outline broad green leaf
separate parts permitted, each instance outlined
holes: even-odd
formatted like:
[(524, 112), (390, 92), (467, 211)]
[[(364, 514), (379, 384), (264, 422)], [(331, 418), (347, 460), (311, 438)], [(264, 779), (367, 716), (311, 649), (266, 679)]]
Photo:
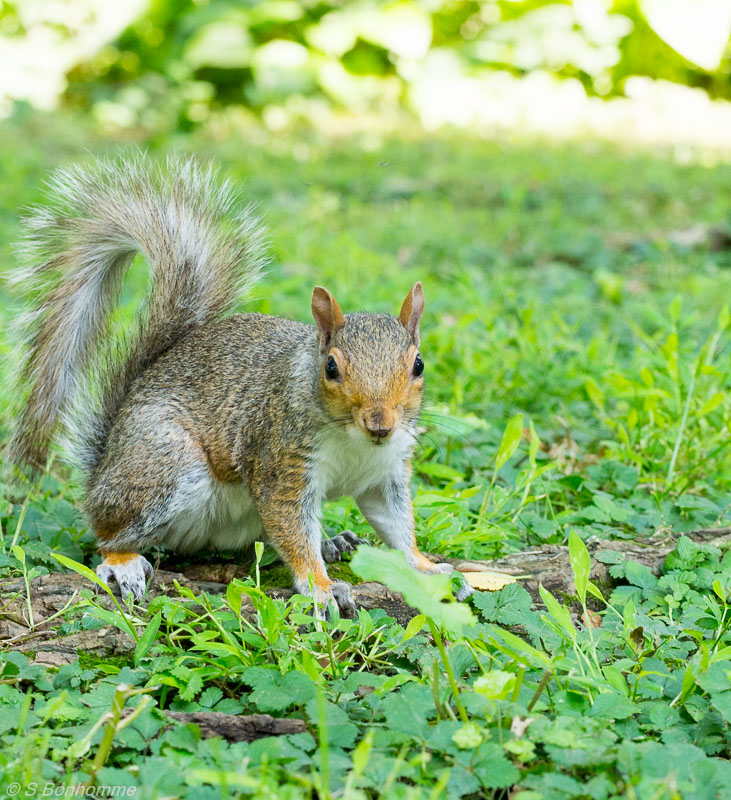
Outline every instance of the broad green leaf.
[(607, 664), (603, 669), (604, 676), (611, 686), (625, 696), (628, 696), (629, 691), (626, 679), (620, 670), (615, 667)]
[(303, 649), (302, 654), (302, 669), (305, 675), (306, 675), (312, 680), (314, 684), (318, 684), (321, 680), (322, 676), (322, 669), (320, 665), (309, 651)]
[(590, 580), (587, 584), (587, 593), (590, 594), (600, 601), (604, 602), (604, 597), (600, 589), (592, 582)]
[(728, 327), (731, 320), (731, 312), (728, 305), (724, 305), (719, 313), (718, 320), (718, 331), (724, 331)]
[(537, 434), (532, 419), (529, 424), (530, 435), (529, 454), (529, 463), (532, 470), (535, 470), (537, 461), (537, 456), (540, 445), (540, 439)]
[(725, 395), (720, 392), (716, 392), (699, 410), (697, 413), (699, 417), (704, 417), (718, 408), (722, 403)]
[(522, 436), (523, 426), (523, 420), (522, 415), (518, 414), (511, 418), (506, 427), (501, 444), (495, 459), (496, 467), (498, 471), (510, 458), (518, 447)]
[(711, 665), (720, 661), (731, 661), (731, 646), (727, 646), (719, 650), (714, 654), (710, 658)]
[(570, 612), (562, 605), (557, 600), (550, 592), (541, 585), (539, 585), (539, 592), (551, 616), (569, 636), (573, 641), (576, 637), (576, 630), (571, 620)]
[(672, 321), (676, 324), (680, 317), (682, 310), (682, 297), (678, 295), (673, 299), (669, 305), (669, 314)]
[(249, 700), (254, 704), (258, 710), (266, 712), (281, 712), (293, 705), (303, 705), (313, 700), (316, 696), (316, 685), (304, 672), (292, 671), (282, 675), (278, 668), (252, 667), (245, 670), (242, 676), (244, 682), (253, 688)]
[(474, 771), (480, 781), (483, 788), (488, 789), (506, 788), (517, 782), (520, 778), (520, 772), (505, 756), (501, 747), (495, 742), (483, 742), (478, 748), (474, 756)]
[(585, 389), (590, 400), (599, 411), (603, 413), (605, 408), (605, 397), (603, 392), (595, 381), (589, 376), (585, 381)]
[(373, 745), (374, 729), (369, 729), (353, 751), (351, 755), (353, 766), (353, 772), (356, 778), (363, 774), (368, 763)]
[(647, 367), (643, 367), (640, 372), (640, 376), (643, 382), (648, 388), (652, 388), (654, 385), (654, 375)]
[(591, 567), (590, 557), (585, 544), (576, 533), (572, 530), (569, 535), (568, 544), (571, 566), (574, 576), (574, 582), (580, 600), (583, 605), (586, 601), (586, 593)]
[(467, 604), (455, 602), (451, 590), (451, 577), (446, 574), (429, 575), (419, 572), (408, 565), (402, 551), (388, 550), (361, 545), (353, 556), (350, 565), (353, 571), (365, 580), (380, 582), (392, 589), (401, 593), (408, 604), (416, 608), (441, 628), (456, 635), (461, 634), (464, 626), (475, 624), (477, 619)]
[(588, 717), (595, 717), (606, 718), (616, 720), (621, 719), (625, 719), (632, 716), (640, 710), (639, 706), (631, 702), (628, 698), (621, 694), (614, 692), (600, 693), (595, 699), (588, 713)]
[(228, 586), (226, 592), (226, 600), (229, 606), (234, 613), (239, 616), (241, 611), (243, 587), (231, 581)]
[(711, 696), (711, 701), (713, 705), (721, 714), (727, 724), (731, 724), (731, 691), (727, 691), (720, 693), (713, 693)]
[(433, 491), (429, 492), (420, 492), (415, 495), (413, 502), (414, 506), (419, 508), (421, 507), (436, 506), (453, 505), (454, 495), (451, 491), (441, 493)]
[(387, 678), (382, 685), (375, 690), (375, 694), (378, 696), (383, 696), (406, 684), (417, 680), (416, 676), (400, 672)]
[(524, 660), (520, 658), (521, 654), (528, 657), (528, 662), (534, 667), (547, 669), (551, 667), (551, 662), (548, 656), (544, 653), (538, 650), (516, 635), (511, 632), (504, 629), (495, 627), (493, 631), (507, 646), (503, 646), (500, 642), (493, 640), (498, 649), (510, 655), (520, 662)]
[(426, 686), (416, 683), (409, 683), (401, 691), (392, 693), (384, 698), (383, 705), (388, 729), (409, 735), (420, 740), (425, 739), (429, 732), (428, 719), (435, 714), (434, 699), (432, 693)]
[(419, 473), (436, 478), (452, 481), (464, 480), (465, 476), (464, 473), (446, 465), (435, 462), (424, 461), (419, 463), (418, 468)]
[(684, 674), (680, 696), (681, 703), (692, 691), (696, 682), (695, 675), (690, 667), (686, 667)]
[(112, 626), (128, 634), (129, 628), (127, 623), (124, 618), (112, 610), (108, 610), (99, 606), (91, 606), (84, 609), (84, 616), (96, 618), (108, 625)]
[(216, 653), (224, 655), (231, 655), (240, 658), (242, 654), (242, 651), (233, 646), (218, 642), (207, 642), (203, 643), (199, 643), (190, 647), (191, 651), (197, 651), (212, 654)]
[(406, 628), (403, 636), (400, 643), (402, 644), (412, 638), (421, 631), (425, 623), (425, 618), (423, 614), (419, 614), (412, 618), (409, 622)]
[(107, 585), (98, 577), (94, 571), (84, 565), (77, 562), (59, 553), (52, 553), (53, 558), (69, 569), (83, 576), (110, 594), (111, 593)]
[(480, 610), (487, 621), (494, 622), (507, 626), (522, 625), (526, 627), (530, 626), (535, 615), (532, 609), (532, 598), (525, 588), (517, 584), (510, 584), (495, 592), (483, 592), (475, 593), (473, 600), (474, 605)]
[(261, 777), (254, 778), (234, 770), (225, 770), (220, 767), (214, 768), (206, 768), (197, 767), (186, 770), (186, 777), (189, 777), (190, 781), (215, 787), (220, 787), (222, 793), (229, 794), (232, 788), (240, 788), (244, 790), (252, 789), (251, 793), (247, 791), (246, 794), (252, 794), (261, 787)]
[(636, 561), (627, 561), (625, 567), (625, 577), (630, 583), (641, 588), (646, 589), (656, 588), (659, 579), (653, 574), (649, 567)]
[(625, 635), (629, 635), (630, 632), (636, 628), (636, 607), (631, 597), (625, 604), (623, 611), (623, 630)]
[(161, 624), (162, 614), (158, 611), (150, 621), (145, 629), (136, 646), (134, 654), (134, 663), (136, 667), (141, 660), (146, 655), (154, 641)]
[(499, 670), (491, 670), (486, 673), (478, 677), (473, 684), (473, 690), (492, 700), (503, 699), (507, 697), (514, 685), (515, 681), (515, 674)]
[[(327, 701), (320, 703), (316, 697), (306, 703), (305, 710), (312, 726), (319, 725), (321, 721), (327, 728), (328, 739), (331, 743), (343, 748), (348, 748), (353, 745), (358, 733), (358, 728), (349, 719), (344, 709), (339, 706)], [(290, 675), (299, 673), (289, 673)]]

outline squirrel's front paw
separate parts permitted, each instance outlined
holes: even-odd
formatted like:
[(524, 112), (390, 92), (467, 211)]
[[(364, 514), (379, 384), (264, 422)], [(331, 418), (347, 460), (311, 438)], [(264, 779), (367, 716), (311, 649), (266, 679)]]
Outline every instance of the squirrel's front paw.
[(146, 588), (147, 580), (152, 577), (153, 569), (150, 563), (142, 555), (131, 553), (110, 553), (101, 564), (96, 567), (96, 574), (101, 580), (109, 585), (112, 578), (118, 585), (123, 600), (131, 594), (137, 603), (141, 600)]
[(348, 552), (353, 552), (363, 541), (356, 534), (349, 530), (345, 530), (340, 534), (329, 539), (323, 539), (321, 545), (321, 550), (323, 558), (326, 563), (331, 563), (342, 560), (343, 555)]

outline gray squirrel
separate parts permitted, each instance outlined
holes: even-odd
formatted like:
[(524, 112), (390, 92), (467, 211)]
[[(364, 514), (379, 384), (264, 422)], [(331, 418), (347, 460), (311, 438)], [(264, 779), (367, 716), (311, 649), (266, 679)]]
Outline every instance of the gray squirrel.
[[(416, 282), (403, 301), (398, 317), (372, 313), (343, 313), (332, 293), (315, 286), (310, 307), (316, 326), (256, 313), (230, 314), (261, 273), (266, 251), (263, 227), (250, 208), (241, 206), (230, 184), (191, 158), (172, 157), (162, 166), (143, 154), (59, 171), (50, 182), (47, 204), (34, 210), (25, 223), (28, 266), (19, 282), (35, 295), (37, 308), (27, 321), (21, 383), (26, 398), (10, 448), (11, 460), (43, 468), (59, 434), (85, 475), (85, 510), (104, 558), (96, 573), (140, 601), (153, 568), (141, 552), (160, 544), (173, 552), (188, 553), (209, 547), (235, 551), (265, 537), (293, 571), (295, 589), (325, 603), (334, 599), (343, 615), (355, 613), (349, 584), (329, 579), (325, 564), (359, 544), (351, 532), (323, 540), (320, 517), (323, 500), (349, 494), (386, 545), (402, 550), (410, 566), (424, 573), (452, 573), (450, 564), (432, 562), (417, 550), (410, 490), (410, 465), (424, 389), (424, 363), (419, 350), (419, 325), (424, 307), (422, 284)], [(123, 274), (138, 251), (151, 269), (151, 287), (126, 341), (110, 341), (108, 321), (119, 298)]]

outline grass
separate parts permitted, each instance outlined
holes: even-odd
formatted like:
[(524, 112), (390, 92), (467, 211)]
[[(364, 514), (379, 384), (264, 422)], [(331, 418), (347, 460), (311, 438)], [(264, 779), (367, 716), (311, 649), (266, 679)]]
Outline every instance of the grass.
[[(451, 603), (438, 603), (444, 585), (404, 586), (425, 614), (406, 630), (377, 611), (317, 625), (304, 614), (302, 601), (272, 601), (251, 581), (233, 581), (225, 597), (196, 597), (186, 590), (125, 613), (138, 639), (132, 660), (88, 659), (54, 671), (11, 651), (0, 652), (0, 791), (14, 781), (95, 782), (140, 787), (137, 796), (384, 797), (503, 797), (516, 786), (522, 799), (731, 797), (728, 724), (731, 720), (730, 556), (682, 537), (659, 578), (615, 552), (603, 554), (617, 588), (586, 586), (584, 541), (590, 538), (643, 540), (658, 531), (681, 533), (731, 520), (731, 347), (728, 304), (731, 293), (731, 255), (677, 235), (699, 224), (729, 228), (729, 167), (679, 166), (666, 157), (620, 153), (592, 145), (504, 144), (443, 138), (396, 140), (370, 150), (354, 140), (325, 144), (305, 132), (299, 139), (223, 142), (186, 135), (148, 144), (153, 150), (182, 149), (219, 160), (262, 210), (271, 229), (274, 262), (249, 308), (307, 320), (311, 285), (327, 284), (345, 309), (395, 310), (414, 279), (424, 281), (428, 307), (421, 327), (429, 393), (413, 482), (420, 547), (447, 555), (487, 559), (539, 544), (572, 544), (578, 598), (599, 614), (589, 627), (548, 594), (538, 610), (520, 585), (477, 596), (467, 616)], [(25, 578), (59, 567), (51, 551), (94, 566), (94, 542), (77, 509), (78, 481), (58, 466), (27, 497), (8, 477), (0, 510), (0, 575)], [(18, 208), (38, 201), (47, 170), (112, 147), (74, 119), (29, 117), (4, 124), (0, 172), (0, 259), (10, 265)], [(164, 728), (163, 709), (262, 712), (305, 719), (308, 733), (235, 745), (199, 739), (194, 728)], [(17, 311), (0, 289), (1, 423), (7, 427), (13, 407), (7, 327)], [(90, 594), (64, 614), (61, 634), (109, 622)], [(331, 533), (346, 527), (368, 537), (369, 531), (350, 500), (328, 504), (323, 521)], [(122, 320), (128, 319), (145, 280), (144, 265), (136, 264), (127, 279)], [(108, 727), (114, 701), (140, 710), (130, 722)], [(251, 622), (236, 613), (247, 596), (257, 612)], [(262, 586), (281, 580), (277, 565), (262, 572)], [(387, 566), (352, 564), (360, 576)]]

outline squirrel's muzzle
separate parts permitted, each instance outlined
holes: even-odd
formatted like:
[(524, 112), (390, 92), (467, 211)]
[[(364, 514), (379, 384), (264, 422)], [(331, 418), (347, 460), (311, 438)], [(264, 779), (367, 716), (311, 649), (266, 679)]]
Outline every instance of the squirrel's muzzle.
[(364, 410), (360, 416), (360, 426), (375, 444), (382, 444), (393, 432), (397, 425), (397, 421), (395, 413), (389, 409), (381, 408)]

